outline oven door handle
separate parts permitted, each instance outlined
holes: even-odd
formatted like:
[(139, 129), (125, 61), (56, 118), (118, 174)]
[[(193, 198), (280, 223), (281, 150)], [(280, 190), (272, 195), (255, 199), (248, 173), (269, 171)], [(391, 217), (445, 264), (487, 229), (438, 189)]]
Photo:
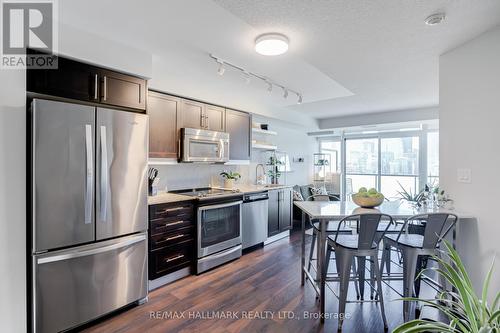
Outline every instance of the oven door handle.
[(207, 210), (223, 208), (240, 205), (244, 202), (242, 201), (236, 201), (234, 202), (226, 203), (222, 204), (212, 205), (202, 206), (197, 209), (201, 211)]

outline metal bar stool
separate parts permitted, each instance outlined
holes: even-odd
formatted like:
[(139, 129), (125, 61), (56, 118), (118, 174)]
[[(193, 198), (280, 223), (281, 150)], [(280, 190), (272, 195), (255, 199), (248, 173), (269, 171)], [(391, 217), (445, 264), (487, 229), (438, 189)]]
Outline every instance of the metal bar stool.
[[(382, 273), (388, 256), (392, 247), (398, 249), (402, 255), (403, 269), (403, 297), (412, 297), (414, 294), (414, 283), (417, 272), (417, 262), (424, 256), (428, 257), (433, 255), (440, 256), (438, 249), (441, 241), (454, 226), (458, 219), (457, 215), (446, 213), (433, 213), (429, 214), (416, 215), (407, 219), (404, 224), (402, 230), (396, 235), (385, 235), (383, 239), (383, 253), (381, 267)], [(403, 301), (403, 313), (404, 321), (408, 321), (409, 317), (409, 301)]]
[[(379, 302), (385, 331), (388, 327), (384, 307), (382, 289), (382, 276), (379, 270), (378, 259), (378, 252), (379, 242), (383, 237), (385, 233), (393, 223), (393, 219), (390, 215), (378, 213), (366, 213), (346, 217), (339, 222), (339, 229), (348, 221), (357, 220), (357, 226), (358, 234), (354, 235), (337, 234), (328, 236), (327, 245), (327, 259), (326, 264), (327, 270), (331, 252), (335, 250), (336, 258), (337, 270), (339, 274), (340, 292), (339, 299), (339, 315), (338, 330), (342, 330), (343, 318), (342, 314), (345, 314), (348, 290), (350, 280), (350, 269), (354, 258), (362, 258), (358, 262), (363, 262), (367, 256), (376, 264), (373, 265), (374, 277), (377, 283), (377, 297), (375, 302)], [(383, 219), (389, 220), (381, 235), (379, 235), (379, 223)]]
[[(319, 251), (319, 247), (317, 243), (319, 231), (319, 223), (317, 222), (310, 221), (313, 231), (312, 235), (312, 239), (309, 253), (308, 270), (310, 272), (313, 259), (314, 249), (315, 245)], [(335, 221), (329, 221), (327, 224), (327, 235), (336, 234), (334, 233), (348, 234), (352, 235), (353, 231), (351, 227), (344, 226), (339, 229), (339, 222)], [(338, 199), (338, 197), (333, 195), (325, 194), (319, 194), (315, 195), (312, 195), (307, 198), (306, 201), (333, 201), (330, 199)], [(356, 270), (355, 263), (353, 260), (352, 268), (354, 274)], [(356, 292), (359, 299), (359, 292), (358, 285), (356, 285)], [(317, 255), (322, 255), (318, 253)]]
[[(385, 234), (399, 234), (403, 227), (403, 223), (397, 223), (395, 220), (391, 223), (381, 221), (377, 228), (377, 232), (375, 238), (375, 242), (379, 244)], [(358, 299), (364, 300), (365, 269), (366, 265), (365, 263), (366, 259), (363, 257), (357, 257), (358, 265), (359, 289)], [(370, 282), (371, 286), (375, 286), (375, 269), (374, 265), (380, 265), (376, 262), (369, 258), (370, 268)], [(370, 287), (370, 299), (373, 300), (374, 298), (374, 289)], [(390, 264), (386, 267), (389, 267), (388, 274), (390, 274)], [(387, 257), (390, 262), (390, 255)], [(356, 231), (359, 233), (359, 230)]]

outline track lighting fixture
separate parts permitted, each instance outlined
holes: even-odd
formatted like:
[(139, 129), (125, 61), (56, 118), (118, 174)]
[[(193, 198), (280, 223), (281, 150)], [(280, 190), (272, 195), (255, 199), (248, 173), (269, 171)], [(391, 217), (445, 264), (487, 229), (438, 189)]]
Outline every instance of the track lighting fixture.
[(283, 85), (276, 82), (265, 76), (257, 74), (253, 72), (247, 71), (246, 69), (223, 60), (211, 54), (208, 55), (218, 64), (218, 68), (217, 72), (220, 76), (224, 75), (225, 71), (227, 68), (241, 72), (245, 80), (246, 84), (249, 84), (253, 78), (259, 79), (260, 80), (267, 84), (267, 89), (269, 93), (272, 93), (273, 87), (281, 88), (283, 92), (283, 98), (287, 99), (290, 93), (294, 94), (298, 97), (297, 103), (300, 104), (302, 103), (302, 94)]

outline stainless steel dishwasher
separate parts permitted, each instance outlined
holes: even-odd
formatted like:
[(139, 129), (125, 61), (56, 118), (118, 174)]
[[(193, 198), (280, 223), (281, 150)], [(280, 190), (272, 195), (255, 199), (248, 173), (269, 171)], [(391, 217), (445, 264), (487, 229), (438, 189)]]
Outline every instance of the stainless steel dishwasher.
[(259, 193), (245, 194), (243, 198), (242, 217), (242, 247), (243, 249), (262, 243), (267, 239), (268, 227), (268, 192), (257, 192)]

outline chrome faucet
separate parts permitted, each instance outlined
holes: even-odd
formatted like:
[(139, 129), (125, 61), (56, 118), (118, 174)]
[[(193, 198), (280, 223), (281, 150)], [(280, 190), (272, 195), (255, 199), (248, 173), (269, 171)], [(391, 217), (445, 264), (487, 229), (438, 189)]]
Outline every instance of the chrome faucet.
[[(257, 164), (256, 167), (256, 184), (259, 185), (265, 185), (266, 181), (265, 173), (265, 169), (263, 164)], [(259, 177), (258, 173), (259, 167), (260, 166), (262, 170), (262, 173)]]

